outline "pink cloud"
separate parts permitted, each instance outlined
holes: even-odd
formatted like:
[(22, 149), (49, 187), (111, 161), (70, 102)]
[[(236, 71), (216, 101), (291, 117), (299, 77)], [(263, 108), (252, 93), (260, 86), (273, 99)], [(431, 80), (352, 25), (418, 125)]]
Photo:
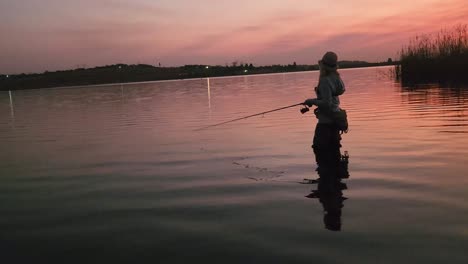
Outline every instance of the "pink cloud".
[(468, 6), (464, 0), (428, 0), (424, 1), (416, 0), (399, 3), (390, 0), (374, 1), (367, 0), (322, 2), (296, 0), (286, 3), (272, 0), (269, 4), (241, 0), (237, 3), (204, 1), (159, 1), (137, 0), (133, 1), (113, 0), (94, 1), (88, 0), (71, 2), (66, 5), (57, 0), (30, 0), (26, 2), (6, 0), (0, 3), (0, 16), (4, 23), (0, 23), (0, 33), (3, 37), (0, 43), (0, 72), (27, 72), (70, 68), (77, 64), (92, 66), (115, 63), (155, 63), (159, 60), (165, 65), (193, 64), (197, 63), (220, 64), (236, 60), (242, 60), (256, 64), (289, 63), (294, 60), (300, 63), (315, 63), (324, 51), (331, 49), (339, 51), (342, 59), (382, 60), (394, 56), (415, 34), (428, 33), (466, 21)]

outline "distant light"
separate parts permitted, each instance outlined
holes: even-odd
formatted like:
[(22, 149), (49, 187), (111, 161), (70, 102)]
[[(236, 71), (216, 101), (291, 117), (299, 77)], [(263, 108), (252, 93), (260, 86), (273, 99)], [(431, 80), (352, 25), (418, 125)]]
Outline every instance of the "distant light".
[(117, 67), (120, 69), (121, 69), (121, 66)]
[(9, 78), (9, 75), (6, 75), (6, 78)]
[(206, 66), (206, 69), (210, 68), (208, 67), (210, 66)]
[(245, 73), (249, 71), (248, 70), (244, 70)]

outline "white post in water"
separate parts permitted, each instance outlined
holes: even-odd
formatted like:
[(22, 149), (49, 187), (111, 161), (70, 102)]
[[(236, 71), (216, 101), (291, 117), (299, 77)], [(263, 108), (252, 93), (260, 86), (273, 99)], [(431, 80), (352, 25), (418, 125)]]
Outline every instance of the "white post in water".
[(10, 107), (11, 111), (11, 115), (13, 122), (15, 118), (14, 115), (14, 110), (12, 96), (11, 90), (9, 90)]
[(211, 103), (210, 88), (210, 80), (211, 79), (207, 78), (207, 82), (208, 98), (208, 104), (210, 111), (211, 109)]

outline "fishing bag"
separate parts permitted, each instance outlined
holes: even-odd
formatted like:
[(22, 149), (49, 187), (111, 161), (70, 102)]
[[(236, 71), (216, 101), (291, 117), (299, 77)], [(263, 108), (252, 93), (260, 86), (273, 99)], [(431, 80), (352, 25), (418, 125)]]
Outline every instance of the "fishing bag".
[[(349, 132), (348, 131), (348, 123), (346, 110), (339, 108), (338, 111), (328, 112), (327, 110), (326, 116), (328, 116), (331, 120), (332, 118), (333, 123), (337, 128), (340, 132), (341, 134)], [(314, 113), (318, 119), (319, 112), (320, 112), (319, 108), (314, 108)]]
[(340, 131), (342, 133), (347, 133), (348, 131), (348, 123), (346, 110), (342, 109), (339, 109), (339, 111), (331, 113), (331, 118), (332, 118), (334, 123)]
[[(339, 109), (339, 111), (331, 113), (331, 117), (333, 120), (335, 125), (337, 126), (341, 133), (347, 133), (348, 131), (348, 123), (346, 110), (342, 109)], [(338, 78), (340, 85), (334, 85), (330, 78), (326, 78), (332, 89), (332, 94), (333, 96), (337, 96), (341, 95), (345, 92), (345, 88), (344, 84), (341, 79), (342, 78)]]

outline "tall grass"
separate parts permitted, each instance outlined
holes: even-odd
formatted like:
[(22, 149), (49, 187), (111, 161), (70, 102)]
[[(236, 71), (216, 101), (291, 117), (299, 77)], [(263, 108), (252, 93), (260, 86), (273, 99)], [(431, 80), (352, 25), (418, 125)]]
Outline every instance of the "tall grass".
[(396, 75), (398, 79), (407, 84), (412, 84), (433, 82), (446, 83), (468, 83), (468, 36), (467, 25), (459, 25), (449, 29), (442, 30), (438, 33), (418, 36), (411, 40), (408, 46), (402, 48), (400, 55), (400, 65), (396, 65)]

